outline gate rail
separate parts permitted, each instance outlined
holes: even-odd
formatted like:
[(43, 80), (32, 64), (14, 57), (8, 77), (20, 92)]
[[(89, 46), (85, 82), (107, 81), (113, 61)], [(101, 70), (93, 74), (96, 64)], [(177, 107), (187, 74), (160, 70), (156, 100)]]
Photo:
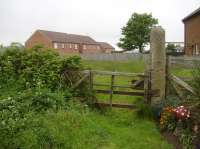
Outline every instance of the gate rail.
[[(89, 88), (91, 93), (95, 92), (96, 93), (104, 94), (108, 94), (110, 95), (109, 99), (109, 103), (98, 102), (94, 103), (105, 107), (112, 107), (127, 108), (131, 108), (135, 107), (135, 106), (128, 104), (123, 104), (113, 103), (113, 94), (124, 95), (135, 96), (139, 96), (151, 98), (152, 96), (156, 97), (159, 96), (159, 92), (156, 90), (152, 90), (149, 88), (146, 89), (137, 87), (138, 84), (141, 84), (141, 82), (145, 83), (151, 81), (143, 81), (149, 79), (149, 76), (144, 74), (145, 73), (135, 73), (117, 72), (106, 71), (92, 70), (85, 70), (80, 72), (84, 74), (83, 76), (73, 87), (74, 90), (78, 85), (84, 81), (84, 80), (89, 79)], [(115, 79), (117, 76), (132, 77), (137, 77), (141, 80), (137, 80), (136, 83), (135, 83), (131, 85), (116, 85), (115, 83)], [(111, 76), (111, 82), (110, 84), (102, 83), (94, 83), (94, 76), (96, 75), (107, 76)], [(94, 86), (99, 86), (110, 87), (110, 89), (108, 90), (98, 89), (94, 89)], [(116, 91), (115, 88), (123, 88), (132, 89), (135, 91)], [(146, 99), (146, 101), (148, 100), (150, 99)], [(149, 102), (150, 101), (146, 102), (149, 103)], [(146, 85), (149, 86), (151, 85)]]

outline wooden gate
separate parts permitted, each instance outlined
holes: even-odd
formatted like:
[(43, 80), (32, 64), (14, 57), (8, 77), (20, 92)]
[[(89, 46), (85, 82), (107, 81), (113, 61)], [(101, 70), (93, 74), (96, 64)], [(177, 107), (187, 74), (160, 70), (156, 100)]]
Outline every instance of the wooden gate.
[[(129, 73), (117, 72), (101, 71), (89, 70), (83, 71), (84, 75), (80, 80), (76, 83), (74, 88), (80, 84), (84, 79), (89, 78), (89, 83), (90, 91), (93, 92), (93, 91), (97, 93), (109, 94), (109, 102), (105, 103), (96, 101), (98, 102), (94, 103), (97, 104), (104, 106), (114, 107), (129, 108), (133, 108), (133, 105), (121, 104), (113, 103), (113, 94), (123, 95), (136, 96), (143, 96), (145, 101), (149, 103), (155, 104), (166, 98), (167, 83), (167, 79), (169, 78), (175, 82), (176, 82), (176, 85), (182, 86), (191, 92), (193, 92), (193, 90), (185, 83), (181, 82), (178, 78), (174, 76), (170, 76), (168, 70), (167, 59), (165, 45), (165, 31), (160, 26), (152, 28), (150, 35), (150, 51), (148, 55), (145, 59), (145, 73)], [(135, 81), (133, 84), (124, 86), (115, 84), (115, 79), (117, 76), (132, 77), (139, 77), (140, 79)], [(111, 82), (110, 84), (106, 84), (94, 83), (94, 75), (109, 75), (111, 78)], [(109, 90), (96, 90), (95, 91), (94, 86), (109, 86)], [(118, 88), (130, 88), (134, 90), (132, 91), (117, 91), (115, 90), (116, 86)], [(143, 85), (142, 88), (138, 88), (137, 84), (141, 84), (142, 81)]]
[[(74, 89), (85, 80), (88, 79), (89, 81), (89, 88), (91, 93), (99, 94), (109, 94), (109, 97), (108, 102), (101, 102), (97, 99), (98, 100), (92, 100), (96, 102), (93, 104), (98, 105), (104, 107), (108, 107), (129, 108), (133, 108), (136, 106), (129, 104), (113, 103), (113, 95), (115, 94), (119, 95), (138, 96), (144, 97), (145, 101), (145, 102), (149, 103), (151, 102), (151, 98), (152, 96), (156, 96), (158, 95), (158, 91), (154, 90), (155, 91), (151, 90), (151, 86), (150, 82), (152, 81), (149, 81), (150, 77), (148, 74), (140, 73), (135, 73), (115, 72), (107, 71), (91, 70), (86, 70), (81, 72), (83, 77), (78, 81), (74, 84), (72, 88)], [(139, 79), (137, 80), (133, 80), (131, 84), (127, 85), (117, 85), (115, 82), (116, 77), (120, 77), (118, 76), (129, 77), (136, 77)], [(112, 81), (108, 84), (104, 83), (95, 83), (95, 77), (96, 75), (105, 76), (110, 76), (111, 80)], [(94, 89), (95, 86), (105, 87), (109, 87), (110, 88), (106, 90), (104, 89)], [(119, 90), (115, 90), (116, 88), (120, 89), (126, 89), (130, 91)], [(145, 85), (143, 84), (146, 83)], [(129, 90), (131, 89), (132, 91)]]

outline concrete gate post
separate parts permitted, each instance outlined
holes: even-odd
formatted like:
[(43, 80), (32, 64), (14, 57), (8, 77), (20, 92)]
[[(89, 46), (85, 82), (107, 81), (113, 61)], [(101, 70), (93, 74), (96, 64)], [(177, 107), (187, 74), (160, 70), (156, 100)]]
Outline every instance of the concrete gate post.
[(157, 97), (152, 97), (152, 102), (153, 104), (165, 98), (166, 78), (166, 58), (165, 39), (165, 32), (163, 28), (161, 27), (155, 27), (151, 30), (150, 37), (150, 45), (151, 63), (151, 71), (152, 69), (151, 76), (151, 89), (154, 90), (158, 90), (159, 92), (159, 96)]

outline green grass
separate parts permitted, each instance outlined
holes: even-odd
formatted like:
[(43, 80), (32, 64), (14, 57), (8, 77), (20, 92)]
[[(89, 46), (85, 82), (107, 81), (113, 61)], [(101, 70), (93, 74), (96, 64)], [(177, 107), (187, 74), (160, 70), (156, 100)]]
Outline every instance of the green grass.
[[(133, 72), (135, 73), (144, 72), (144, 63), (142, 59), (141, 60), (133, 61), (126, 61), (122, 62), (118, 61), (117, 62), (113, 61), (91, 61), (85, 60), (83, 63), (86, 68), (97, 70), (115, 71), (122, 72)], [(136, 77), (128, 77), (118, 76), (116, 77), (115, 78), (115, 85), (131, 85), (131, 80), (135, 79), (139, 79)], [(135, 98), (128, 96), (113, 95), (113, 102), (120, 103), (133, 103)], [(111, 76), (101, 76), (95, 75), (94, 78), (94, 82), (97, 83), (101, 83), (110, 84), (111, 82)], [(109, 95), (105, 95), (101, 94), (102, 95), (97, 94), (99, 95), (96, 95), (99, 100), (101, 100), (105, 101), (109, 99)], [(95, 89), (111, 89), (108, 87), (95, 87)], [(132, 90), (128, 89), (115, 88), (115, 90), (119, 90), (130, 91)]]
[[(135, 149), (140, 149), (146, 148), (151, 149), (159, 149), (163, 148), (164, 149), (173, 148), (173, 146), (168, 144), (165, 140), (163, 140), (158, 130), (153, 122), (148, 120), (142, 120), (137, 118), (134, 111), (130, 110), (112, 109), (112, 110), (103, 115), (98, 113), (93, 113), (92, 115), (93, 122), (98, 124), (101, 128), (105, 129), (108, 134), (109, 134), (108, 143), (104, 146), (102, 148), (116, 149), (120, 148)], [(119, 62), (107, 61), (91, 61), (85, 60), (83, 63), (86, 67), (91, 69), (98, 70), (118, 71), (123, 72), (144, 72), (144, 64), (143, 60)], [(192, 77), (192, 69), (180, 67), (170, 67), (170, 73), (174, 74), (179, 77)], [(141, 100), (141, 98), (128, 96), (124, 96), (114, 95), (113, 98), (113, 102), (118, 103), (134, 103), (137, 99)], [(119, 85), (130, 85), (132, 79), (136, 79), (138, 78), (116, 77), (114, 82)], [(94, 82), (99, 83), (111, 83), (111, 76), (94, 76)], [(108, 101), (110, 95), (96, 94), (97, 100)], [(101, 89), (109, 89), (109, 87), (95, 87)], [(119, 87), (114, 89), (119, 90)], [(121, 90), (126, 90), (128, 89), (120, 89)]]
[(86, 108), (83, 113), (83, 108), (76, 105), (76, 107), (73, 107), (67, 111), (60, 111), (57, 113), (53, 113), (49, 112), (44, 116), (42, 116), (42, 119), (46, 128), (45, 130), (49, 133), (47, 134), (54, 137), (52, 139), (57, 140), (54, 144), (65, 141), (65, 148), (76, 149), (142, 149), (146, 148), (151, 149), (169, 149), (173, 147), (168, 144), (161, 138), (159, 133), (153, 122), (145, 120), (141, 120), (137, 119), (132, 111), (122, 110), (116, 110), (108, 111), (104, 113), (100, 113), (97, 111), (91, 111)]
[[(106, 114), (93, 113), (91, 117), (92, 121), (102, 129), (106, 130), (109, 135), (108, 139), (108, 143), (101, 148), (108, 149), (122, 149), (120, 148), (129, 149), (141, 149), (145, 148), (152, 149), (165, 149), (174, 148), (163, 140), (158, 130), (153, 122), (148, 120), (143, 120), (139, 119), (135, 116), (135, 112), (133, 110), (117, 109), (112, 109), (112, 110), (105, 113)], [(114, 62), (110, 61), (85, 61), (83, 62), (86, 67), (96, 70), (121, 71), (119, 72), (144, 72), (144, 62), (141, 60), (137, 61)], [(113, 95), (113, 102), (118, 103), (131, 103), (135, 102), (138, 97)], [(116, 77), (116, 84), (121, 85), (130, 85), (132, 79), (136, 79), (131, 77), (127, 78), (128, 77)], [(110, 83), (110, 76), (95, 76), (94, 82), (99, 83)], [(110, 95), (96, 94), (98, 100), (108, 101)], [(105, 88), (106, 87), (96, 87), (99, 89), (109, 89), (109, 87)], [(128, 89), (122, 89), (127, 90)]]
[(98, 70), (107, 70), (112, 71), (129, 72), (135, 72), (135, 73), (139, 72), (143, 72), (144, 68), (144, 63), (142, 59), (141, 60), (133, 61), (135, 60), (131, 61), (126, 61), (122, 62), (118, 61), (117, 62), (115, 61), (94, 61), (84, 60), (83, 64), (87, 67), (90, 68)]
[[(138, 118), (134, 110), (120, 109), (108, 109), (103, 112), (89, 109), (88, 107), (82, 104), (75, 104), (71, 101), (65, 111), (63, 108), (57, 112), (51, 110), (45, 113), (39, 114), (34, 113), (31, 115), (33, 122), (33, 126), (29, 125), (24, 131), (19, 132), (17, 136), (13, 142), (20, 144), (20, 148), (42, 148), (77, 149), (147, 149), (170, 149), (174, 147), (167, 143), (162, 137), (153, 121)], [(142, 60), (140, 61), (114, 62), (88, 61), (84, 61), (83, 63), (86, 67), (98, 70), (120, 71), (125, 72), (143, 72), (144, 64)], [(113, 98), (114, 102), (131, 103), (139, 99), (137, 97), (125, 96), (119, 96), (115, 95)], [(8, 85), (8, 88), (0, 88), (0, 97), (7, 97), (10, 95), (15, 95), (18, 91), (16, 87), (10, 88)], [(130, 84), (130, 80), (134, 78), (117, 77), (116, 83), (120, 85)], [(94, 81), (101, 83), (109, 83), (111, 78), (96, 76)], [(106, 101), (110, 98), (106, 95), (97, 95), (97, 98)], [(35, 125), (36, 122), (39, 126)]]
[(187, 69), (182, 67), (176, 66), (177, 67), (172, 67), (170, 70), (171, 73), (174, 74), (179, 77), (192, 77), (192, 68), (187, 68)]
[(113, 110), (109, 112), (108, 112), (104, 115), (96, 113), (93, 113), (91, 117), (90, 117), (95, 124), (96, 125), (107, 133), (107, 144), (103, 146), (102, 147), (102, 148), (113, 149), (122, 149), (120, 148), (129, 149), (140, 149), (147, 148), (152, 149), (159, 148), (157, 149), (164, 148), (171, 148), (173, 147), (169, 145), (162, 139), (161, 138), (159, 133), (153, 122), (142, 120), (137, 119), (132, 111), (124, 110)]
[[(121, 109), (106, 109), (105, 111), (101, 111), (89, 108), (87, 104), (77, 102), (77, 100), (68, 100), (68, 96), (71, 97), (70, 92), (59, 90), (54, 91), (49, 89), (48, 86), (43, 89), (40, 85), (39, 81), (36, 88), (31, 88), (25, 89), (25, 85), (23, 81), (10, 79), (9, 81), (5, 81), (2, 76), (2, 82), (8, 82), (0, 84), (0, 97), (2, 110), (0, 110), (0, 117), (3, 121), (0, 124), (1, 128), (0, 131), (0, 148), (5, 149), (15, 148), (40, 149), (48, 148), (57, 149), (145, 149), (169, 149), (173, 147), (162, 138), (154, 122), (150, 120), (140, 119), (136, 116), (136, 112), (133, 110)], [(109, 61), (83, 61), (83, 65), (87, 68), (102, 70), (126, 72), (144, 72), (144, 63), (141, 59), (136, 61), (113, 62)], [(142, 98), (127, 96), (123, 96), (113, 95), (113, 102), (128, 103), (132, 103)], [(132, 79), (137, 79), (133, 77), (116, 77), (115, 83), (121, 85), (130, 85)], [(109, 76), (95, 76), (94, 81), (98, 83), (110, 83), (111, 80)], [(109, 99), (109, 95), (98, 94), (97, 99), (106, 101)], [(28, 72), (31, 73), (40, 73), (40, 72), (35, 71)], [(12, 68), (9, 63), (8, 68)], [(41, 73), (42, 77), (44, 72)]]
[[(108, 111), (104, 113), (101, 113), (93, 111), (84, 112), (84, 114), (78, 115), (71, 112), (67, 113), (71, 115), (71, 117), (76, 116), (71, 124), (73, 127), (72, 134), (75, 135), (72, 145), (74, 149), (78, 148), (83, 149), (87, 148), (90, 149), (130, 149), (142, 149), (146, 148), (151, 149), (169, 149), (173, 147), (168, 144), (161, 138), (159, 133), (154, 123), (150, 121), (145, 120), (137, 119), (132, 111), (126, 110), (111, 110), (113, 111)], [(63, 117), (63, 114), (61, 114), (56, 117)], [(69, 120), (66, 116), (66, 121)], [(62, 119), (58, 121), (63, 121)], [(72, 119), (74, 118), (70, 118), (70, 120)], [(54, 120), (56, 119), (51, 119)]]

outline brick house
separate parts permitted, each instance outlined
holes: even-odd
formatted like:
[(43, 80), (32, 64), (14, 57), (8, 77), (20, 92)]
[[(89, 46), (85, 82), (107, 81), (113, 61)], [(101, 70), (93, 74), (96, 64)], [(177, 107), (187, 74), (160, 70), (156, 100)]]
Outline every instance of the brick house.
[(42, 30), (36, 30), (31, 36), (25, 43), (25, 47), (28, 48), (30, 48), (34, 46), (34, 45), (41, 44), (45, 47), (50, 48), (58, 49), (58, 52), (62, 54), (69, 53), (111, 53), (114, 49), (111, 45), (107, 43), (97, 42), (95, 40), (88, 36), (79, 35), (63, 33), (59, 32), (48, 31)]
[(113, 47), (109, 44), (105, 42), (98, 42), (98, 43), (103, 51), (103, 53), (111, 53), (116, 49)]
[(184, 47), (185, 53), (186, 55), (191, 56), (200, 56), (200, 8), (199, 8), (193, 12), (183, 19), (184, 26), (185, 38), (184, 36), (185, 43)]

